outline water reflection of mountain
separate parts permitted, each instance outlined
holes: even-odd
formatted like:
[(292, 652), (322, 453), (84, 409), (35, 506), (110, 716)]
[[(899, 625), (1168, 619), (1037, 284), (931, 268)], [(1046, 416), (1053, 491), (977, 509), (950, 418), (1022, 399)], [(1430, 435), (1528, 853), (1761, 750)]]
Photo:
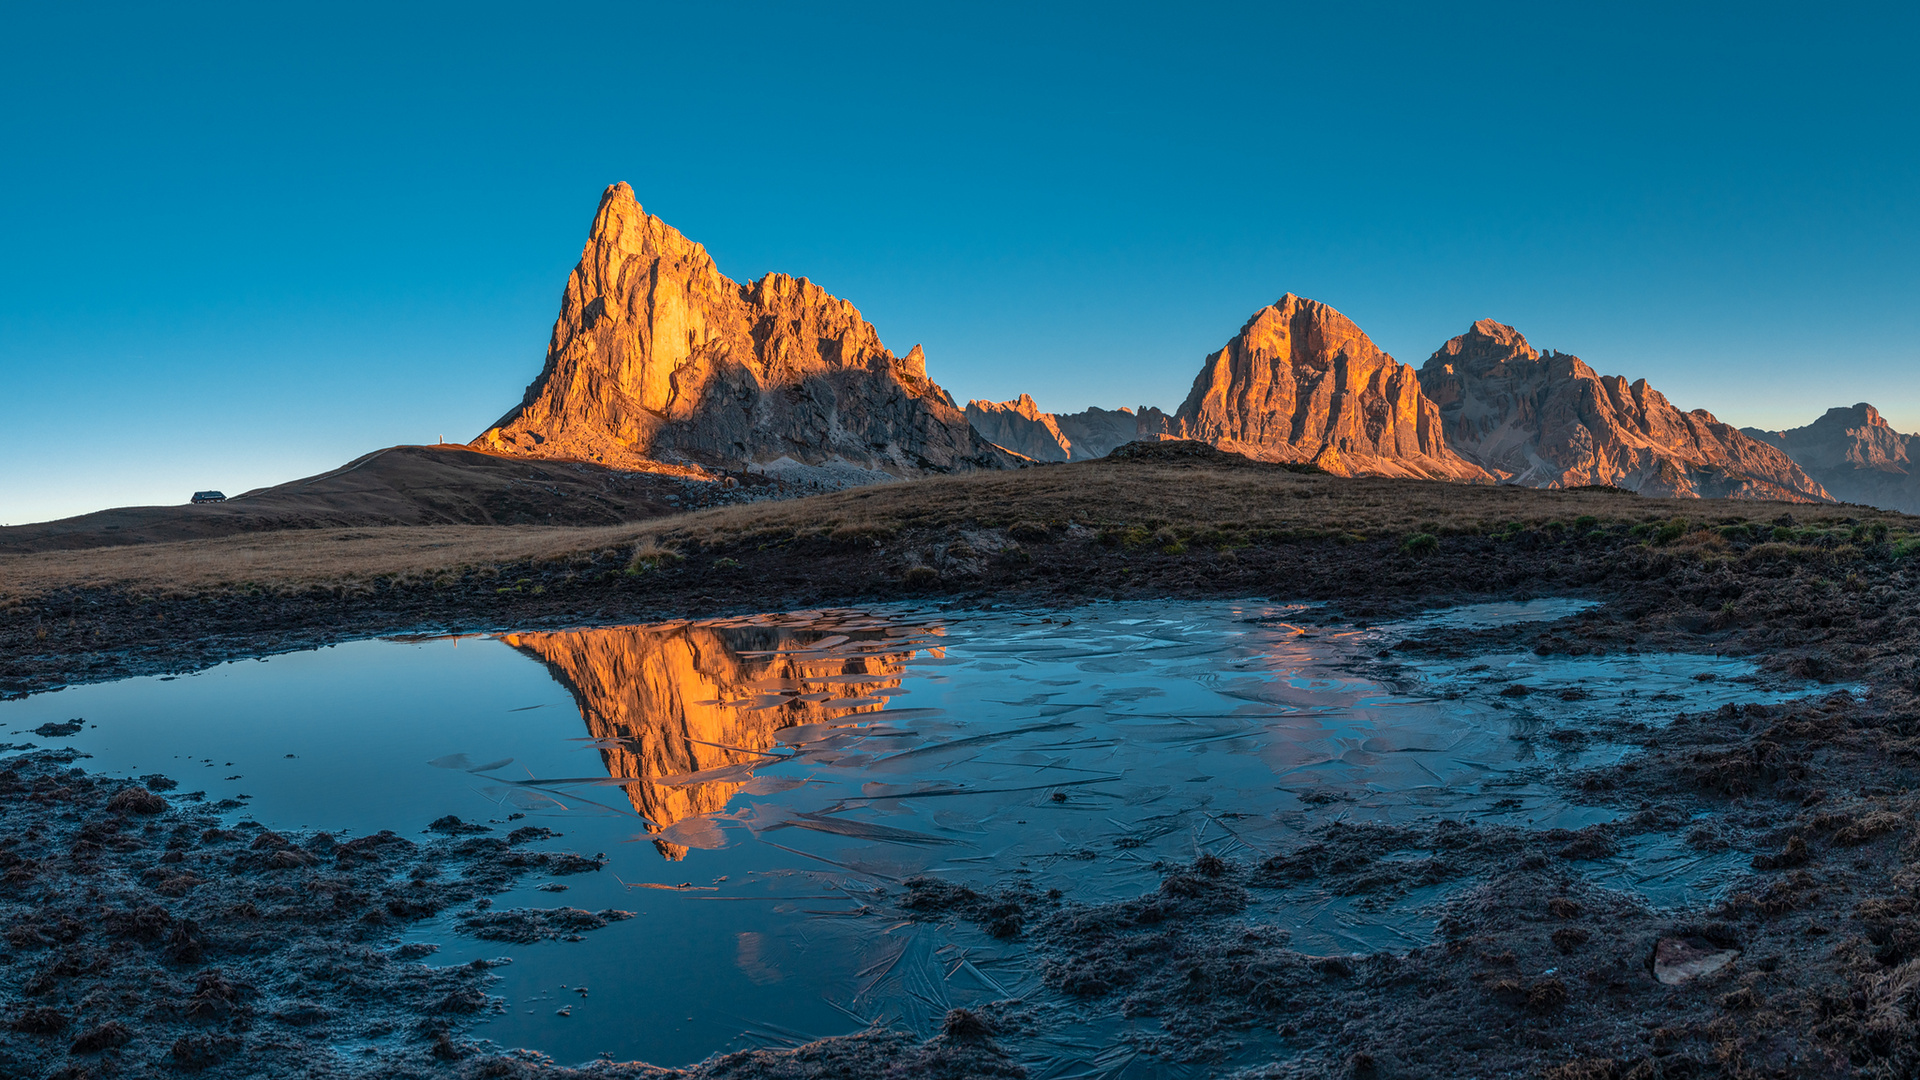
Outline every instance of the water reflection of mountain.
[[(905, 662), (915, 650), (909, 636), (930, 632), (863, 615), (845, 615), (661, 624), (591, 630), (509, 634), (506, 643), (541, 662), (572, 692), (590, 735), (599, 741), (609, 776), (643, 778), (624, 786), (634, 808), (651, 822), (649, 832), (660, 833), (679, 823), (720, 809), (752, 778), (745, 767), (712, 779), (688, 778), (690, 774), (772, 760), (754, 752), (774, 747), (778, 729), (801, 724), (840, 721), (883, 708), (889, 691), (898, 693)], [(683, 858), (687, 846), (658, 836), (654, 845), (669, 859)]]

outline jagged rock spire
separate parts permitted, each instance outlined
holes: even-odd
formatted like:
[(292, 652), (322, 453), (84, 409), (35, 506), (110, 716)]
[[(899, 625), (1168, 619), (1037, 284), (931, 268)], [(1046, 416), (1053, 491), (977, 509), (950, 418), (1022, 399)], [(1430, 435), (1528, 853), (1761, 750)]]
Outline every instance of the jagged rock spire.
[(947, 393), (928, 378), (921, 348), (895, 358), (857, 309), (804, 278), (775, 273), (743, 285), (722, 275), (705, 249), (642, 208), (624, 182), (604, 192), (579, 262), (567, 281), (542, 370), (516, 408), (473, 442), (477, 448), (529, 456), (586, 460), (626, 468), (731, 468), (786, 459), (809, 465), (845, 465), (897, 474), (999, 466), (1007, 458), (973, 433)]

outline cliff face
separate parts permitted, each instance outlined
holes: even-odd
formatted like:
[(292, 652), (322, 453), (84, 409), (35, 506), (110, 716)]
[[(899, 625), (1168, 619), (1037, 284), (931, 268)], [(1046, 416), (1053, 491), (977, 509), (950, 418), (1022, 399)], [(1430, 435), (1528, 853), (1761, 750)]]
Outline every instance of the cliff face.
[(1310, 462), (1338, 475), (1372, 475), (1476, 481), (1489, 479), (1486, 473), (1445, 445), (1439, 411), (1424, 396), (1416, 373), (1379, 349), (1352, 321), (1324, 304), (1289, 295), (1256, 313), (1224, 348), (1207, 358), (1183, 405), (1169, 421), (1167, 435), (1201, 440), (1262, 461)]
[(1165, 426), (1165, 416), (1157, 409), (1143, 406), (1139, 413), (1124, 408), (1112, 411), (1094, 407), (1078, 413), (1061, 414), (1041, 412), (1031, 396), (1023, 393), (1017, 400), (997, 403), (983, 400), (969, 401), (965, 416), (978, 434), (996, 445), (1038, 461), (1051, 462), (1077, 461), (1102, 457), (1120, 445), (1143, 438), (1155, 438)]
[(1915, 470), (1915, 458), (1920, 456), (1920, 435), (1904, 434), (1893, 430), (1871, 404), (1861, 403), (1849, 408), (1834, 408), (1808, 426), (1776, 432), (1744, 427), (1741, 432), (1782, 450), (1838, 500), (1920, 515), (1920, 471)]
[(606, 189), (579, 262), (568, 280), (542, 371), (516, 407), (472, 444), (494, 452), (589, 461), (629, 469), (740, 467), (787, 458), (800, 464), (908, 475), (1004, 466), (1008, 460), (976, 436), (948, 394), (928, 378), (920, 347), (896, 358), (854, 307), (808, 281), (774, 273), (743, 286), (721, 275), (707, 251), (637, 205), (630, 188), (622, 182)]
[(1421, 368), (1418, 379), (1442, 417), (1448, 444), (1502, 481), (1546, 489), (1606, 484), (1652, 496), (1757, 498), (1791, 501), (1827, 501), (1829, 493), (1786, 455), (1701, 411), (1681, 412), (1644, 381), (1599, 375), (1577, 357), (1559, 353), (1541, 354), (1511, 327), (1483, 319), (1439, 349)]
[(668, 859), (680, 859), (703, 830), (673, 826), (720, 810), (753, 779), (753, 768), (769, 760), (756, 752), (774, 747), (778, 730), (805, 723), (856, 722), (854, 716), (883, 708), (872, 692), (898, 686), (908, 653), (880, 651), (856, 659), (791, 655), (802, 643), (795, 633), (781, 629), (670, 624), (577, 631), (512, 634), (507, 644), (545, 663), (552, 675), (572, 692), (590, 735), (597, 741), (610, 776), (635, 778), (623, 786), (635, 810), (650, 820), (656, 848)]

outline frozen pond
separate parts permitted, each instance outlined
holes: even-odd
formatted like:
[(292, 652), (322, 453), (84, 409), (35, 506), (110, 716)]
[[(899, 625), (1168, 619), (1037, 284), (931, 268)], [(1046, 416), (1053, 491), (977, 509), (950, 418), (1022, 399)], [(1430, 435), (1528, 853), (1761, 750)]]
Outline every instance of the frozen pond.
[[(223, 666), (191, 677), (134, 679), (0, 703), (0, 738), (77, 746), (106, 772), (163, 773), (269, 827), (415, 831), (446, 813), (503, 826), (510, 816), (564, 832), (559, 846), (612, 858), (603, 873), (526, 883), (497, 906), (624, 908), (638, 914), (577, 942), (513, 947), (459, 938), (442, 922), (409, 935), (441, 944), (433, 964), (511, 955), (498, 988), (510, 1007), (479, 1034), (574, 1062), (602, 1054), (682, 1065), (721, 1050), (845, 1033), (879, 1020), (928, 1030), (949, 1007), (1009, 997), (1045, 997), (1018, 941), (998, 942), (970, 926), (901, 921), (872, 901), (918, 873), (984, 887), (1016, 877), (1083, 902), (1127, 897), (1156, 886), (1156, 861), (1187, 862), (1203, 851), (1245, 861), (1288, 850), (1325, 821), (1462, 819), (1574, 829), (1612, 815), (1557, 799), (1545, 780), (1556, 769), (1619, 759), (1621, 724), (1665, 724), (1677, 710), (1782, 700), (1804, 690), (1763, 686), (1742, 660), (1654, 654), (1572, 658), (1496, 654), (1446, 662), (1381, 659), (1382, 646), (1422, 632), (1571, 617), (1585, 602), (1552, 600), (1456, 609), (1378, 628), (1302, 629), (1296, 609), (1234, 603), (1106, 603), (1065, 613), (953, 612), (897, 607), (464, 638), (365, 642)], [(1305, 890), (1257, 894), (1248, 916), (1292, 931), (1294, 947), (1313, 954), (1407, 948), (1428, 941), (1438, 887), (1378, 911)], [(1702, 901), (1746, 860), (1738, 851), (1711, 856), (1639, 845), (1582, 871), (1667, 906)], [(1085, 1045), (1048, 1047), (1045, 1072), (1098, 1056), (1102, 1035), (1089, 1028)], [(81, 717), (86, 725), (70, 739), (37, 739), (32, 729)]]

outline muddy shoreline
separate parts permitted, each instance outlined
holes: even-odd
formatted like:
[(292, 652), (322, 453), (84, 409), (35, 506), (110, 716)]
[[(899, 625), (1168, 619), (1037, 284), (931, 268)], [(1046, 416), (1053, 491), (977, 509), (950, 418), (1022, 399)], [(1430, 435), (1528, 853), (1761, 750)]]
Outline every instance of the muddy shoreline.
[(1911, 588), (1887, 546), (1768, 553), (1769, 544), (1735, 544), (1701, 552), (1652, 547), (1624, 528), (1576, 539), (1564, 532), (1526, 530), (1500, 536), (1451, 536), (1415, 553), (1399, 538), (1294, 540), (1213, 548), (1182, 542), (1131, 546), (1079, 527), (1023, 531), (1015, 529), (911, 530), (882, 542), (818, 537), (689, 547), (660, 564), (635, 569), (625, 547), (577, 553), (569, 558), (460, 569), (427, 582), (378, 579), (290, 589), (251, 585), (161, 593), (104, 587), (59, 589), (0, 608), (0, 697), (146, 674), (182, 674), (232, 659), (308, 649), (365, 637), (545, 629), (898, 601), (1066, 607), (1107, 599), (1254, 597), (1327, 603), (1327, 618), (1371, 620), (1449, 604), (1553, 594), (1610, 600), (1607, 627), (1581, 627), (1593, 639), (1564, 649), (1675, 646), (1763, 653), (1814, 677), (1851, 678), (1866, 670), (1860, 650), (1878, 635), (1846, 633), (1863, 622), (1857, 604), (1818, 604), (1803, 616), (1765, 606), (1810, 601), (1804, 582), (1838, 570), (1857, 589)]
[[(637, 570), (628, 551), (473, 570), (432, 585), (365, 583), (292, 595), (235, 589), (166, 598), (97, 590), (52, 593), (0, 614), (0, 689), (15, 694), (130, 675), (193, 671), (222, 661), (376, 635), (557, 627), (887, 601), (1064, 607), (1110, 598), (1262, 596), (1327, 602), (1318, 620), (1373, 622), (1443, 604), (1549, 595), (1586, 595), (1603, 605), (1558, 623), (1485, 631), (1436, 631), (1392, 644), (1395, 654), (1456, 658), (1495, 645), (1560, 655), (1662, 650), (1748, 655), (1772, 672), (1852, 687), (1783, 706), (1733, 705), (1631, 735), (1639, 751), (1618, 764), (1558, 776), (1566, 799), (1622, 810), (1619, 821), (1569, 833), (1445, 822), (1408, 828), (1329, 823), (1311, 843), (1254, 864), (1211, 859), (1163, 868), (1159, 890), (1129, 901), (1092, 905), (983, 884), (961, 891), (911, 887), (888, 898), (905, 917), (952, 920), (1023, 940), (1053, 991), (1090, 1006), (1160, 1019), (1169, 1034), (1141, 1052), (1207, 1070), (1255, 1031), (1283, 1048), (1256, 1076), (1910, 1077), (1920, 1066), (1920, 857), (1914, 824), (1920, 796), (1920, 566), (1883, 545), (1652, 544), (1622, 528), (1596, 537), (1545, 530), (1444, 537), (1420, 551), (1399, 540), (1312, 539), (1213, 547), (1179, 541), (1149, 547), (1058, 529), (906, 531), (877, 541), (815, 538), (686, 549)], [(129, 780), (89, 776), (53, 751), (8, 762), (8, 965), (54, 978), (60, 1004), (9, 994), (4, 1046), (20, 1076), (274, 1075), (233, 1071), (239, 1050), (295, 1055), (293, 1029), (260, 1006), (227, 970), (213, 945), (191, 960), (167, 954), (172, 929), (107, 938), (103, 918), (76, 930), (59, 921), (88, 903), (214, 926), (145, 865), (226, 865), (196, 890), (257, 890), (280, 875), (353, 874), (301, 836), (258, 844), (218, 812), (157, 792), (167, 807), (143, 816)], [(1013, 1004), (954, 1017), (930, 1043), (885, 1032), (712, 1061), (684, 1075), (1018, 1075), (1008, 1051), (1039, 1019)], [(1420, 883), (1454, 881), (1435, 946), (1352, 958), (1307, 957), (1241, 918), (1253, 892), (1310, 887), (1388, 901)], [(463, 986), (484, 998), (485, 975), (383, 955), (354, 918), (314, 924), (326, 949), (356, 950), (354, 964), (404, 969), (417, 986), (389, 1002), (409, 1023), (380, 1075), (575, 1075), (536, 1056), (491, 1054), (464, 1040), (464, 1017), (432, 1009)], [(1643, 837), (1672, 834), (1697, 850), (1752, 852), (1752, 870), (1712, 909), (1674, 914), (1584, 879), (1582, 862)], [(406, 855), (466, 891), (450, 902), (477, 905), (515, 845), (496, 833), (426, 839)], [(130, 966), (172, 996), (164, 1008), (113, 981)], [(386, 880), (331, 888), (379, 910)], [(667, 1075), (645, 1066), (600, 1064), (579, 1075)], [(357, 1003), (327, 1005), (329, 1023), (366, 1023)], [(1675, 982), (1665, 975), (1718, 956), (1720, 965)], [(457, 848), (493, 836), (493, 856)], [(334, 1058), (342, 1075), (368, 1071)]]

